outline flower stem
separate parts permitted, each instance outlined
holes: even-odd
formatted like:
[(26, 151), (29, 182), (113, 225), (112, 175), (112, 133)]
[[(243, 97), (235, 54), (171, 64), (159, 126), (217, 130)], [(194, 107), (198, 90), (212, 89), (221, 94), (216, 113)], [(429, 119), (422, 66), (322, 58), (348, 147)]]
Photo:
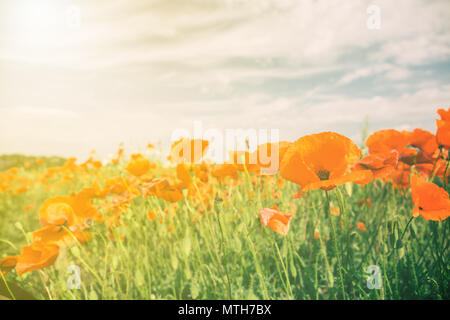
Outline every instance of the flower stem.
[(339, 253), (337, 239), (336, 240), (337, 235), (336, 232), (331, 213), (331, 208), (329, 195), (327, 190), (326, 193), (326, 197), (327, 203), (326, 210), (328, 218), (330, 222), (331, 227), (333, 236), (333, 241), (335, 253), (337, 259), (338, 265), (338, 270), (341, 286), (343, 299), (345, 300), (346, 298), (344, 279), (342, 271), (343, 267), (342, 266), (342, 262)]

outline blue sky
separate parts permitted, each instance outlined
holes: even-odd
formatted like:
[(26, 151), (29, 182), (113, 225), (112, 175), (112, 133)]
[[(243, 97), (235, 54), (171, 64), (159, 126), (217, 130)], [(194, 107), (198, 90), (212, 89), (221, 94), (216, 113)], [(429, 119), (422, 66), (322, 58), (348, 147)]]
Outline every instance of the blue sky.
[[(259, 128), (280, 129), (280, 139), (292, 141), (305, 134), (331, 130), (347, 135), (359, 143), (362, 123), (367, 116), (371, 131), (384, 128), (411, 129), (417, 127), (435, 131), (436, 109), (450, 106), (450, 2), (417, 0), (382, 1), (284, 0), (57, 0), (0, 0), (1, 23), (0, 28), (0, 153), (17, 153), (84, 157), (94, 148), (102, 158), (114, 152), (122, 140), (130, 151), (142, 150), (149, 141), (167, 146), (173, 131), (179, 128), (192, 129), (193, 121), (202, 121), (204, 128)], [(369, 5), (380, 7), (380, 29), (372, 30), (367, 27)], [(71, 24), (73, 16), (73, 7), (80, 11), (80, 24)]]

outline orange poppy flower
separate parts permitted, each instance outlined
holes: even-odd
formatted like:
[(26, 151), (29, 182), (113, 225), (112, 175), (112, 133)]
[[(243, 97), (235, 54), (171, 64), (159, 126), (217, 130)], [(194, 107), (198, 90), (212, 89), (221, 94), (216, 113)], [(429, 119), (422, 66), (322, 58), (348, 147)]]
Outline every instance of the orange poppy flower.
[(98, 221), (102, 221), (102, 216), (92, 204), (90, 188), (82, 190), (78, 193), (72, 196), (60, 197), (55, 197), (47, 199), (42, 205), (39, 210), (39, 218), (40, 222), (43, 226), (50, 225), (66, 225), (70, 227), (83, 227), (87, 219)]
[(370, 154), (383, 154), (391, 152), (391, 150), (396, 150), (402, 152), (406, 147), (408, 143), (407, 137), (399, 131), (392, 129), (385, 130), (380, 130), (376, 132), (369, 136), (366, 142)]
[(419, 128), (415, 128), (412, 132), (404, 131), (403, 133), (406, 137), (410, 146), (420, 149), (428, 155), (431, 156), (437, 151), (438, 147), (436, 140), (436, 136), (430, 132)]
[(112, 163), (117, 164), (123, 156), (124, 154), (124, 149), (121, 147), (120, 146), (117, 153), (117, 157), (112, 159)]
[(149, 210), (147, 213), (147, 217), (148, 215), (149, 220), (154, 221), (156, 219), (155, 215), (152, 210)]
[(23, 185), (19, 187), (15, 189), (14, 189), (13, 193), (15, 194), (19, 194), (27, 192), (29, 188), (29, 186), (25, 185)]
[(358, 170), (371, 170), (373, 174), (373, 179), (383, 178), (391, 174), (395, 169), (397, 165), (398, 161), (399, 153), (395, 150), (391, 150), (390, 152), (382, 154), (374, 154), (368, 155), (360, 160), (355, 167)]
[(364, 181), (369, 179), (373, 176), (370, 170), (358, 170), (348, 173), (349, 168), (354, 165), (361, 155), (360, 149), (349, 139), (342, 135), (331, 132), (325, 132), (306, 136), (299, 139), (290, 146), (285, 155), (280, 167), (280, 173), (282, 177), (301, 186), (303, 191), (313, 190), (317, 189), (330, 190), (338, 185), (350, 182)]
[(275, 206), (272, 208), (267, 208), (260, 210), (259, 214), (261, 223), (263, 226), (267, 226), (276, 232), (282, 235), (288, 234), (290, 221), (294, 214), (289, 213), (285, 213), (278, 210), (279, 209)]
[(6, 274), (16, 267), (17, 261), (17, 256), (7, 256), (2, 259), (0, 259), (0, 274), (1, 272), (4, 276)]
[(103, 194), (120, 194), (127, 191), (127, 186), (126, 186), (122, 177), (118, 176), (119, 177), (114, 177), (110, 178), (104, 182), (104, 185)]
[(209, 145), (209, 141), (200, 139), (181, 138), (181, 139), (173, 143), (170, 150), (170, 154), (168, 158), (172, 163), (189, 162), (194, 163), (200, 161), (204, 156)]
[(254, 153), (253, 157), (257, 158), (257, 163), (261, 170), (261, 173), (268, 174), (274, 174), (278, 172), (279, 166), (286, 152), (291, 144), (291, 142), (285, 141), (281, 141), (277, 143), (267, 143), (259, 145)]
[(364, 223), (362, 222), (358, 222), (357, 227), (359, 230), (363, 231), (367, 231), (367, 230)]
[(23, 246), (21, 254), (17, 258), (16, 269), (19, 275), (21, 275), (27, 272), (42, 269), (52, 265), (56, 260), (59, 254), (59, 246), (52, 244), (47, 244), (35, 242), (28, 246)]
[(331, 204), (330, 207), (330, 213), (335, 216), (340, 216), (340, 208)]
[(437, 126), (436, 141), (439, 146), (442, 146), (446, 148), (450, 148), (450, 107), (448, 110), (442, 109), (440, 109), (436, 112), (440, 115), (441, 119), (436, 119)]
[(189, 188), (189, 187), (192, 183), (192, 179), (190, 173), (190, 172), (186, 164), (182, 163), (179, 163), (176, 168), (176, 173), (179, 180), (181, 180), (181, 182), (177, 184), (177, 187), (182, 189), (185, 188)]
[(70, 204), (70, 197), (55, 197), (45, 200), (41, 206), (38, 213), (40, 222), (43, 225), (65, 225), (63, 224), (73, 225), (75, 220), (75, 214), (73, 209)]
[[(445, 160), (441, 159), (437, 159), (435, 163), (431, 164), (432, 163), (417, 164), (415, 167), (418, 172), (422, 176), (426, 178), (433, 176), (440, 177), (444, 182), (445, 167), (446, 169), (447, 163)], [(449, 179), (448, 172), (447, 173), (447, 180)]]
[(413, 175), (411, 179), (411, 192), (412, 200), (415, 206), (412, 212), (413, 216), (416, 217), (420, 215), (427, 220), (442, 221), (446, 219), (450, 214), (450, 203), (449, 194), (443, 189), (433, 183), (428, 182), (416, 175)]
[(179, 201), (184, 198), (183, 194), (178, 188), (171, 186), (167, 179), (154, 179), (153, 181), (146, 184), (142, 187), (142, 189), (144, 196), (155, 196), (159, 198), (163, 199), (169, 202), (175, 202)]
[(436, 140), (438, 145), (446, 148), (450, 148), (450, 121), (437, 119), (436, 121), (437, 127)]
[(23, 210), (26, 212), (31, 211), (35, 209), (35, 205), (34, 204), (31, 204), (24, 206)]
[(72, 233), (61, 227), (52, 225), (47, 225), (37, 230), (32, 233), (33, 241), (48, 244), (54, 244), (60, 247), (65, 247), (70, 245), (74, 243), (76, 238), (81, 244), (89, 240), (90, 240), (90, 235), (87, 231), (75, 230)]
[(408, 148), (404, 150), (400, 156), (399, 161), (401, 161), (409, 165), (412, 165), (426, 163), (432, 163), (435, 161), (432, 157), (432, 156), (420, 150), (412, 149)]
[(150, 161), (140, 154), (132, 154), (131, 157), (130, 161), (126, 167), (126, 170), (131, 174), (138, 177), (143, 175), (147, 173), (150, 169)]
[(319, 230), (318, 228), (315, 228), (313, 236), (315, 240), (316, 238), (316, 240), (320, 239), (320, 235)]
[(196, 178), (203, 182), (208, 182), (209, 180), (212, 169), (212, 165), (204, 161), (197, 165), (192, 166), (193, 171)]
[(221, 178), (229, 176), (235, 179), (239, 178), (238, 177), (238, 173), (237, 168), (234, 164), (224, 163), (225, 164), (220, 164), (215, 166), (214, 170), (212, 171), (212, 175), (215, 177)]
[(404, 163), (400, 162), (398, 166), (389, 176), (384, 178), (383, 180), (387, 182), (391, 182), (392, 183), (394, 188), (397, 189), (406, 189), (410, 187), (409, 178), (411, 171), (410, 166)]
[(446, 110), (444, 109), (438, 109), (437, 113), (438, 113), (442, 120), (446, 121), (450, 121), (450, 108)]

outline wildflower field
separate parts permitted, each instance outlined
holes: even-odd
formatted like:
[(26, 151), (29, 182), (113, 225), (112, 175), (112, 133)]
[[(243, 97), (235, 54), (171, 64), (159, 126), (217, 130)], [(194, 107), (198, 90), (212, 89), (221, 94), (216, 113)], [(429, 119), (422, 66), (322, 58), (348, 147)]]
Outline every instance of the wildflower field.
[[(449, 185), (450, 110), (439, 109), (436, 132), (429, 132), (419, 128), (409, 131), (387, 129), (374, 132), (359, 146), (345, 136), (332, 132), (323, 132), (301, 137), (295, 142), (276, 142), (259, 145), (257, 150), (233, 150), (225, 163), (213, 163), (203, 156), (210, 144), (205, 140), (180, 139), (172, 145), (168, 160), (159, 158), (153, 144), (140, 153), (125, 157), (126, 146), (120, 146), (116, 157), (108, 163), (102, 163), (93, 156), (83, 163), (74, 159), (18, 158), (9, 159), (0, 175), (0, 255), (1, 293), (2, 299), (20, 299), (32, 296), (38, 299), (449, 299)], [(269, 173), (262, 155), (276, 155), (279, 170)]]

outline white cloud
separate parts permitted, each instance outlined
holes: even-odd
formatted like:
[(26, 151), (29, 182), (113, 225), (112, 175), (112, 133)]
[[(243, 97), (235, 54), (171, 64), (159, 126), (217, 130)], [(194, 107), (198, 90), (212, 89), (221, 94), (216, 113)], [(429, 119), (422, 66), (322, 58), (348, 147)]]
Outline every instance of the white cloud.
[[(450, 60), (450, 4), (446, 1), (405, 0), (351, 1), (327, 0), (155, 0), (151, 1), (123, 0), (113, 1), (70, 0), (81, 7), (82, 21), (81, 30), (71, 31), (64, 28), (54, 28), (38, 46), (10, 18), (0, 33), (1, 86), (4, 91), (0, 97), (0, 143), (6, 152), (81, 154), (95, 148), (109, 154), (122, 139), (135, 146), (150, 140), (168, 140), (173, 129), (182, 127), (191, 128), (193, 120), (203, 120), (206, 126), (222, 128), (271, 127), (280, 128), (282, 134), (292, 139), (302, 134), (333, 129), (352, 136), (366, 114), (375, 126), (389, 125), (434, 126), (435, 108), (450, 101), (448, 83), (443, 80), (429, 80), (435, 70), (414, 71), (414, 67)], [(365, 26), (368, 16), (366, 10), (371, 3), (381, 8), (381, 30), (370, 30)], [(347, 84), (352, 84), (362, 79), (378, 79), (377, 88), (368, 87), (358, 92), (340, 91)], [(19, 0), (0, 0), (14, 8)], [(380, 82), (387, 97), (380, 96)], [(397, 96), (398, 90), (410, 93)], [(46, 34), (33, 32), (40, 37)]]

